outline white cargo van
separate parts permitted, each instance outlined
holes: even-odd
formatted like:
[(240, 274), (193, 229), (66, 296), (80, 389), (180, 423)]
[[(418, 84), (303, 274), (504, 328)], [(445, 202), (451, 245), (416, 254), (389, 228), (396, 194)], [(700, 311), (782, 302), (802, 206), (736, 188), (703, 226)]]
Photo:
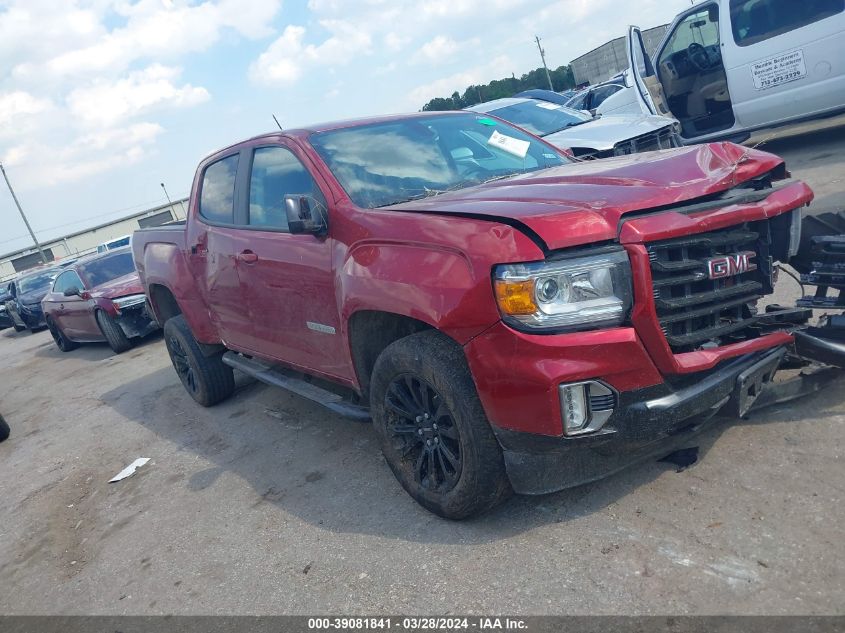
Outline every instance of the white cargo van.
[(845, 0), (706, 0), (677, 15), (651, 59), (645, 51), (640, 30), (631, 26), (628, 36), (629, 68), (625, 79), (644, 112), (673, 116), (680, 122), (684, 141), (695, 142), (726, 138), (744, 138), (755, 130), (845, 112)]

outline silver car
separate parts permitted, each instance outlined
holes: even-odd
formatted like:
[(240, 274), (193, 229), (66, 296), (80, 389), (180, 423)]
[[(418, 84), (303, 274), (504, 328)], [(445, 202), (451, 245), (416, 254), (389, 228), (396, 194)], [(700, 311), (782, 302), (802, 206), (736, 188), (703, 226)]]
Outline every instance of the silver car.
[(665, 117), (652, 115), (627, 115), (593, 117), (588, 113), (545, 101), (523, 98), (504, 98), (476, 105), (466, 109), (473, 111), (491, 114), (525, 129), (578, 158), (603, 158), (681, 146), (676, 122)]

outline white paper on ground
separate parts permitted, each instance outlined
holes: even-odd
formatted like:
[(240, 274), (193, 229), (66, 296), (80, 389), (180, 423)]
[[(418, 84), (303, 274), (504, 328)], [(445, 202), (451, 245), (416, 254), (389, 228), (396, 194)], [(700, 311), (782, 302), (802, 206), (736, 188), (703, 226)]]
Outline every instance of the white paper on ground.
[(150, 458), (138, 458), (125, 468), (118, 473), (115, 477), (111, 479), (108, 483), (118, 482), (135, 474), (136, 470), (150, 461)]
[(488, 140), (487, 144), (498, 148), (504, 151), (520, 158), (525, 158), (530, 146), (530, 142), (521, 140), (502, 134), (495, 130)]

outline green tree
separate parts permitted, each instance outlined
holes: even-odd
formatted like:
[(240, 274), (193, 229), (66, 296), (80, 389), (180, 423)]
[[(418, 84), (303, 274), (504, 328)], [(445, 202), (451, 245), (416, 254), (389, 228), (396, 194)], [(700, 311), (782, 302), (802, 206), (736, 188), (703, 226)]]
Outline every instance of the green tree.
[[(466, 87), (463, 93), (455, 92), (449, 97), (437, 97), (424, 104), (421, 110), (426, 111), (459, 110), (486, 101), (509, 97), (524, 90), (539, 88), (548, 90), (548, 80), (544, 68), (540, 67), (522, 75), (518, 80), (513, 74), (509, 77), (493, 80), (485, 85), (473, 85)], [(572, 70), (567, 64), (550, 71), (553, 86), (556, 91), (561, 91), (574, 88), (575, 84)]]

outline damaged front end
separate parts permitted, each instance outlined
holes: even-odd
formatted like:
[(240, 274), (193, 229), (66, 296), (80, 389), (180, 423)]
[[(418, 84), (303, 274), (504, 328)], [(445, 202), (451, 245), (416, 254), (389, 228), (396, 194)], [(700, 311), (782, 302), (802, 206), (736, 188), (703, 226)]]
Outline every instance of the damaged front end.
[(145, 294), (136, 294), (110, 300), (115, 311), (115, 320), (128, 338), (142, 338), (159, 329), (159, 325), (153, 316), (146, 298)]

